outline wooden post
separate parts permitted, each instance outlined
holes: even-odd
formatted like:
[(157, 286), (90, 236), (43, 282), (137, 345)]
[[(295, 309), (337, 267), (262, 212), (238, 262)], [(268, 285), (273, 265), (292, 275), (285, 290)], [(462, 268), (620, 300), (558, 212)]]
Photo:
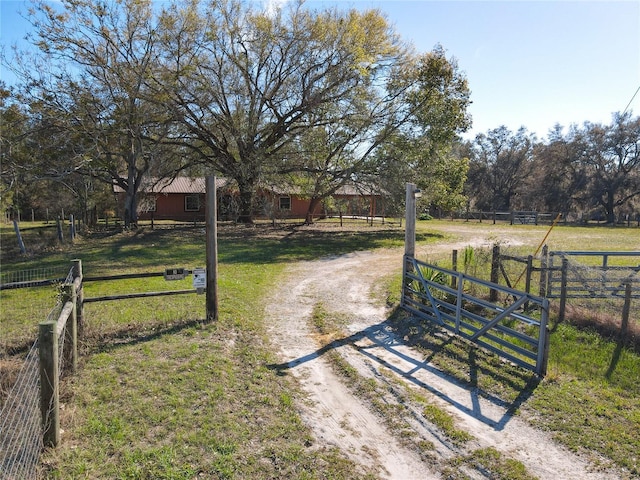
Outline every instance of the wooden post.
[(73, 243), (75, 239), (75, 224), (74, 215), (72, 214), (71, 213), (69, 217), (70, 229), (70, 241)]
[(548, 246), (545, 244), (542, 249), (541, 266), (540, 272), (539, 289), (539, 294), (542, 298), (547, 296), (547, 273), (548, 275), (547, 269), (548, 261), (547, 263), (548, 257)]
[[(492, 252), (492, 257), (490, 279), (491, 283), (499, 284), (500, 255), (500, 247), (498, 244), (494, 244)], [(496, 302), (498, 298), (498, 291), (494, 289), (490, 289), (490, 302)]]
[(72, 261), (74, 274), (74, 288), (76, 288), (76, 306), (77, 328), (77, 336), (81, 338), (83, 333), (84, 325), (84, 310), (83, 306), (84, 302), (83, 274), (82, 267), (82, 262), (79, 258)]
[(561, 274), (561, 288), (560, 299), (559, 316), (558, 321), (563, 322), (565, 318), (566, 309), (567, 291), (568, 263), (568, 259), (563, 257), (562, 261)]
[(62, 227), (61, 218), (59, 217), (57, 217), (56, 222), (57, 230), (57, 234), (59, 242), (61, 243), (64, 241)]
[[(452, 270), (455, 272), (459, 271), (458, 270), (458, 252), (455, 248), (452, 252)], [(457, 276), (453, 274), (451, 282), (451, 288), (456, 289), (457, 287)]]
[(218, 287), (217, 282), (218, 272), (217, 229), (217, 202), (216, 177), (210, 175), (206, 177), (206, 258), (207, 266), (206, 305), (206, 315), (207, 321), (213, 321), (218, 319)]
[[(531, 288), (531, 278), (533, 266), (533, 256), (529, 255), (527, 258), (526, 274), (525, 283), (525, 292), (529, 295)], [(525, 302), (524, 307), (524, 311), (529, 311), (529, 302)]]
[(77, 300), (74, 282), (63, 285), (63, 304), (71, 303), (72, 307), (70, 316), (67, 320), (67, 327), (65, 330), (65, 340), (66, 348), (64, 349), (65, 355), (65, 361), (71, 364), (72, 373), (76, 373), (77, 369), (78, 352), (77, 351)]
[(14, 228), (17, 238), (20, 250), (23, 255), (26, 254), (26, 250), (23, 239), (21, 235), (21, 234), (18, 221), (14, 219), (13, 222)]
[(550, 342), (550, 332), (548, 326), (549, 304), (549, 299), (543, 299), (540, 323), (537, 366), (537, 374), (540, 376), (545, 376), (547, 372)]
[(621, 326), (620, 337), (623, 341), (626, 337), (628, 328), (630, 312), (632, 284), (630, 281), (625, 284), (625, 296), (623, 309), (622, 316)]
[(416, 202), (415, 198), (416, 190), (416, 185), (411, 183), (406, 183), (406, 197), (405, 224), (406, 222), (405, 231), (405, 255), (414, 258), (415, 256), (415, 240), (416, 218)]
[(58, 351), (57, 322), (53, 321), (39, 323), (39, 349), (40, 371), (40, 402), (41, 418), (43, 430), (43, 442), (45, 447), (54, 447), (58, 445), (60, 440), (59, 417), (59, 404)]

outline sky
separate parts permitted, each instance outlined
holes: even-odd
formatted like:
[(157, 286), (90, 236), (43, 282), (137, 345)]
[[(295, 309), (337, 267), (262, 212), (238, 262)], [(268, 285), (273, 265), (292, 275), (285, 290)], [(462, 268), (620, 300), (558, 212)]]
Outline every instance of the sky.
[[(404, 40), (412, 43), (418, 52), (428, 52), (438, 44), (443, 46), (448, 56), (456, 59), (459, 68), (468, 78), (472, 103), (469, 109), (474, 127), (463, 136), (467, 139), (504, 125), (515, 133), (522, 126), (542, 140), (557, 123), (565, 127), (586, 122), (611, 124), (613, 112), (631, 111), (634, 116), (640, 116), (640, 0), (526, 0), (331, 0), (306, 0), (310, 8), (333, 6), (362, 9), (373, 8), (381, 10)], [(25, 12), (29, 3), (22, 0), (0, 0), (0, 44), (5, 47), (21, 40), (31, 26), (17, 12)], [(10, 74), (3, 68), (0, 78), (10, 82)], [(287, 0), (266, 0), (281, 4)]]

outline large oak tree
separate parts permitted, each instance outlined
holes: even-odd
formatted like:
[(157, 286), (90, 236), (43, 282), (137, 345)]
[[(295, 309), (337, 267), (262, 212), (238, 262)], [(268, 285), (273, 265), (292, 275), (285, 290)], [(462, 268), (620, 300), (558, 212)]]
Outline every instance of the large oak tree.
[[(292, 164), (303, 159), (306, 154), (293, 147), (309, 143), (309, 138), (330, 135), (331, 150), (340, 149), (343, 160), (365, 137), (374, 137), (384, 121), (379, 91), (391, 65), (403, 55), (402, 45), (379, 11), (309, 10), (301, 2), (268, 12), (252, 8), (250, 4), (233, 0), (215, 0), (205, 4), (195, 1), (168, 9), (163, 15), (163, 45), (165, 74), (155, 86), (158, 99), (171, 108), (171, 114), (181, 122), (181, 130), (176, 132), (176, 142), (183, 142), (199, 152), (203, 160), (211, 169), (236, 180), (239, 189), (241, 221), (252, 222), (255, 193), (260, 181), (269, 176), (291, 170)], [(314, 162), (326, 160), (326, 152), (315, 152), (299, 171), (314, 170)], [(350, 166), (340, 176), (346, 178)]]

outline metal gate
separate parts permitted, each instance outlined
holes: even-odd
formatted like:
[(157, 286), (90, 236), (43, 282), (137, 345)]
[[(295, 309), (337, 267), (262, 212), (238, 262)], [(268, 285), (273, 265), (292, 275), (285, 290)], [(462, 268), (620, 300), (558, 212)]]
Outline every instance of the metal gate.
[[(546, 374), (548, 355), (548, 322), (549, 304), (547, 299), (478, 279), (459, 272), (418, 261), (410, 255), (405, 255), (403, 265), (403, 281), (401, 307), (420, 318), (434, 323), (522, 367), (533, 371), (542, 377)], [(501, 304), (484, 300), (497, 293)]]

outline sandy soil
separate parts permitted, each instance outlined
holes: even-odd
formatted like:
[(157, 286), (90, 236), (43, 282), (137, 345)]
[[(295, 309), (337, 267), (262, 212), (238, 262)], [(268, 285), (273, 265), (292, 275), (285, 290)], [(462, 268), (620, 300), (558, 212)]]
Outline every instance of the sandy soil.
[[(509, 413), (509, 405), (496, 398), (486, 399), (442, 373), (393, 334), (385, 322), (388, 313), (382, 301), (372, 299), (372, 289), (377, 279), (401, 271), (403, 250), (397, 249), (361, 252), (309, 262), (302, 262), (290, 267), (284, 281), (267, 306), (271, 339), (279, 350), (283, 368), (298, 378), (308, 398), (299, 405), (303, 417), (314, 433), (319, 445), (336, 446), (367, 471), (373, 471), (378, 478), (403, 480), (441, 478), (440, 468), (446, 460), (479, 448), (494, 447), (507, 457), (523, 462), (530, 474), (542, 479), (606, 480), (619, 478), (616, 474), (598, 470), (585, 459), (556, 444), (547, 433), (532, 428), (526, 421)], [(323, 355), (329, 349), (335, 350), (362, 375), (390, 385), (387, 372), (391, 371), (395, 381), (404, 382), (452, 414), (459, 428), (467, 431), (475, 438), (462, 448), (454, 445), (416, 411), (407, 419), (419, 437), (435, 445), (435, 458), (427, 460), (390, 433), (363, 400), (351, 394)], [(352, 339), (337, 344), (319, 337), (309, 320), (317, 303), (349, 320), (345, 332)], [(498, 240), (504, 245), (528, 244), (537, 239), (517, 238), (481, 238), (467, 237), (457, 245), (445, 244), (419, 248), (416, 257), (424, 258), (435, 252), (445, 252), (468, 245), (489, 245)], [(471, 478), (491, 478), (476, 471), (465, 472)], [(465, 234), (457, 227), (456, 234)]]

